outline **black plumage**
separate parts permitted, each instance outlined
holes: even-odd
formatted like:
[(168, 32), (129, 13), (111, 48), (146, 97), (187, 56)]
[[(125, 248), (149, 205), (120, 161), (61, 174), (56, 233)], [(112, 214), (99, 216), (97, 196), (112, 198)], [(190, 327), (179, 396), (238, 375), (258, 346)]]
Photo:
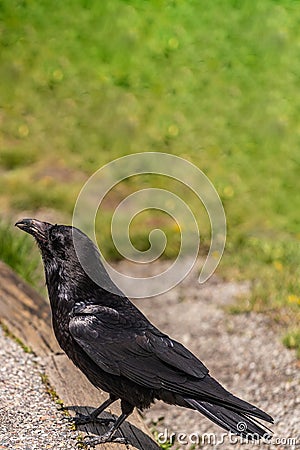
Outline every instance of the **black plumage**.
[[(117, 428), (136, 407), (142, 409), (149, 407), (156, 399), (199, 411), (211, 420), (228, 431), (248, 438), (257, 439), (268, 436), (270, 430), (258, 422), (257, 418), (273, 424), (272, 417), (258, 408), (232, 395), (210, 376), (204, 364), (180, 343), (173, 340), (152, 325), (144, 315), (114, 286), (101, 261), (97, 249), (89, 238), (79, 230), (70, 226), (56, 225), (32, 219), (25, 219), (15, 224), (21, 229), (33, 235), (41, 251), (51, 307), (54, 332), (61, 347), (72, 361), (83, 372), (93, 385), (109, 393), (109, 399), (89, 416), (79, 418), (83, 423), (94, 419), (112, 402), (120, 399), (122, 412), (119, 418), (104, 435), (96, 438), (94, 444), (117, 439), (113, 436)], [(79, 261), (74, 245), (74, 239), (80, 243), (80, 250), (82, 257), (98, 277), (98, 284), (87, 275)]]

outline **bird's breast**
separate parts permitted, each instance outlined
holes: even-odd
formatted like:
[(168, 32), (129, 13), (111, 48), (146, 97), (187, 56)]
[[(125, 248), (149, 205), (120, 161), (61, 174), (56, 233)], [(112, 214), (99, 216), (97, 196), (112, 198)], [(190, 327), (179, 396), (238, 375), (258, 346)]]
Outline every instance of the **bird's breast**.
[(57, 292), (53, 295), (49, 295), (52, 313), (52, 321), (54, 333), (58, 342), (60, 346), (67, 354), (74, 344), (74, 341), (69, 330), (70, 314), (72, 310), (74, 303), (67, 294), (64, 290), (60, 290), (58, 296)]

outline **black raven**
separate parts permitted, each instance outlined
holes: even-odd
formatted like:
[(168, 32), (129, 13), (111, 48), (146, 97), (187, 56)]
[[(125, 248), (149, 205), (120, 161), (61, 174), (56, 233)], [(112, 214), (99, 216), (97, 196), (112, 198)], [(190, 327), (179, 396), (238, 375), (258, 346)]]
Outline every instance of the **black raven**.
[[(156, 399), (198, 411), (229, 432), (253, 439), (258, 439), (268, 436), (269, 429), (260, 423), (257, 418), (273, 424), (273, 418), (263, 411), (231, 394), (212, 378), (204, 364), (180, 343), (173, 340), (152, 325), (121, 291), (110, 289), (113, 283), (105, 270), (96, 247), (86, 235), (76, 228), (63, 225), (54, 225), (34, 219), (22, 219), (16, 226), (34, 236), (41, 252), (44, 265), (46, 281), (52, 312), (53, 327), (58, 343), (72, 361), (86, 376), (93, 385), (109, 393), (109, 398), (89, 416), (81, 416), (77, 421), (84, 423), (95, 420), (101, 412), (113, 402), (120, 399), (122, 413), (104, 435), (93, 438), (92, 445), (110, 441), (122, 442), (121, 438), (116, 438), (114, 434), (118, 427), (133, 411), (135, 407), (142, 409), (149, 407)], [(74, 238), (81, 242), (81, 248), (86, 261), (92, 261), (102, 283), (96, 283), (87, 275), (80, 262), (74, 244)]]

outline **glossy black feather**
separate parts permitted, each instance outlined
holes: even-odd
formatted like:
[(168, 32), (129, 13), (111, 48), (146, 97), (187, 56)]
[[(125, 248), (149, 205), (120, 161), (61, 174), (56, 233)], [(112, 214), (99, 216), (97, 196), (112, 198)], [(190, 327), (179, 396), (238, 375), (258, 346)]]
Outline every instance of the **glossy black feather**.
[[(69, 328), (72, 335), (77, 342), (100, 367), (104, 364), (108, 372), (118, 375), (122, 375), (139, 380), (139, 384), (147, 387), (160, 389), (166, 381), (173, 379), (175, 383), (183, 382), (185, 374), (202, 379), (209, 371), (197, 358), (179, 343), (171, 339), (157, 329), (134, 307), (127, 304), (117, 309), (96, 305), (90, 305), (86, 307), (76, 308), (70, 321)], [(134, 375), (130, 376), (133, 371)]]

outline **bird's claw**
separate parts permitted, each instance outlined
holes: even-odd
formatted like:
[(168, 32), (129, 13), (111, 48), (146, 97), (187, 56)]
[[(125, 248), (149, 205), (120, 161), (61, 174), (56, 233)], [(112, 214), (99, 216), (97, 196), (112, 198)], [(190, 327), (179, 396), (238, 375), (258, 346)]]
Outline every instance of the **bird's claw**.
[(75, 423), (75, 425), (82, 425), (90, 423), (97, 423), (103, 425), (108, 425), (113, 422), (115, 422), (115, 419), (113, 418), (102, 418), (94, 417), (91, 415), (85, 415), (80, 413), (76, 413), (78, 414), (73, 418), (73, 420)]
[(128, 445), (130, 444), (129, 440), (125, 437), (117, 437), (108, 433), (106, 433), (100, 436), (85, 436), (83, 439), (83, 444), (87, 446), (89, 448), (94, 448), (96, 445), (105, 443), (110, 442)]

